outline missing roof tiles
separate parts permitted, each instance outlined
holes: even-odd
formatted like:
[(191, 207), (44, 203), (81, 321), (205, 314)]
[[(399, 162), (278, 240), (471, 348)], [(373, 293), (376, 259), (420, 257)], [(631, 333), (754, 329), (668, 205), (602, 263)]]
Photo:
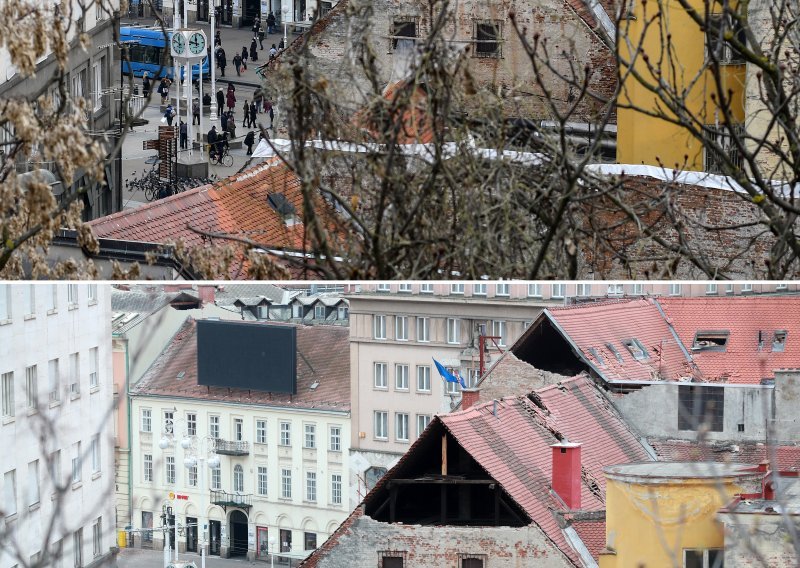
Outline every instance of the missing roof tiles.
[(729, 337), (729, 331), (725, 330), (716, 330), (714, 331), (698, 331), (695, 336), (692, 347), (692, 351), (726, 351)]
[(639, 340), (634, 338), (630, 338), (622, 341), (623, 345), (626, 347), (633, 357), (637, 360), (645, 360), (649, 358), (645, 348)]

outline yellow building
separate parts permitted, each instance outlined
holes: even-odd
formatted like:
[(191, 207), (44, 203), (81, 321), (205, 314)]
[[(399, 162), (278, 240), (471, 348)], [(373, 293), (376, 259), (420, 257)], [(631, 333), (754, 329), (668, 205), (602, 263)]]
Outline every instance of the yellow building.
[[(619, 97), (617, 155), (618, 163), (655, 165), (690, 170), (719, 170), (712, 156), (706, 156), (701, 141), (693, 136), (683, 125), (672, 123), (664, 117), (672, 118), (676, 116), (660, 98), (657, 91), (683, 93), (680, 102), (688, 110), (687, 115), (696, 117), (698, 124), (713, 125), (717, 128), (726, 121), (717, 104), (720, 91), (727, 97), (730, 90), (732, 123), (738, 127), (744, 123), (744, 99), (746, 66), (727, 45), (714, 48), (722, 63), (720, 67), (721, 83), (717, 84), (707, 64), (708, 56), (706, 33), (675, 0), (662, 0), (658, 2), (644, 2), (632, 1), (629, 18), (622, 20), (619, 31), (621, 92)], [(716, 26), (723, 26), (739, 36), (740, 31), (730, 18), (712, 14), (710, 20)], [(691, 0), (701, 15), (705, 10), (703, 0)], [(653, 17), (657, 8), (661, 10), (661, 17)], [(712, 4), (718, 8), (721, 12), (721, 4)], [(623, 108), (631, 104), (635, 109)]]
[(599, 568), (693, 566), (712, 566), (714, 558), (723, 554), (724, 544), (724, 530), (717, 518), (717, 511), (727, 505), (735, 494), (760, 492), (762, 474), (753, 466), (739, 464), (675, 462), (649, 462), (612, 466), (604, 469), (606, 477), (606, 549), (599, 557)]

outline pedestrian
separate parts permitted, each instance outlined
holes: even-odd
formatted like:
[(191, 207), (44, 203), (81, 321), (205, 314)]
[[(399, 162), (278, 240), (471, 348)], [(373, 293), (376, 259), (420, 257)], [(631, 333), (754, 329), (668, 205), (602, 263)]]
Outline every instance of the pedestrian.
[(217, 91), (216, 95), (217, 105), (217, 112), (220, 113), (222, 112), (224, 108), (225, 96), (221, 87)]
[(274, 14), (273, 11), (270, 11), (267, 18), (268, 32), (270, 34), (275, 33), (276, 19)]
[[(260, 112), (263, 104), (263, 94), (260, 88), (257, 88), (253, 94), (253, 102), (255, 103), (256, 113)], [(256, 118), (254, 115), (254, 120)]]
[(254, 62), (258, 60), (258, 55), (257, 50), (258, 46), (257, 42), (257, 38), (254, 36), (251, 42), (250, 49), (250, 59)]
[(255, 127), (256, 126), (257, 114), (257, 105), (255, 101), (256, 100), (252, 100), (250, 106), (250, 112), (249, 112), (251, 123), (251, 127)]
[(193, 99), (192, 108), (193, 121), (192, 123), (194, 126), (195, 122), (200, 125), (200, 101), (197, 99)]
[(180, 142), (180, 148), (184, 150), (188, 148), (188, 129), (187, 125), (184, 121), (180, 120), (179, 130)]
[(203, 100), (202, 102), (204, 106), (210, 106), (211, 104), (211, 97), (210, 93), (206, 92), (203, 96)]
[(252, 148), (254, 144), (254, 133), (251, 129), (247, 134), (244, 139), (244, 143), (247, 148), (246, 155), (252, 155)]
[(229, 82), (228, 90), (226, 96), (227, 106), (230, 111), (235, 107), (236, 99), (235, 94), (233, 86)]
[(168, 104), (165, 110), (164, 115), (167, 123), (171, 128), (173, 120), (176, 114), (171, 104)]
[(207, 139), (209, 146), (209, 158), (213, 160), (216, 149), (216, 145), (218, 134), (217, 136), (216, 125), (213, 125), (211, 129), (207, 135)]
[(272, 61), (277, 55), (277, 49), (275, 44), (273, 43), (269, 51), (269, 60)]
[(274, 118), (274, 114), (272, 102), (271, 100), (266, 100), (265, 104), (265, 108), (268, 113), (270, 120), (270, 124), (269, 128), (271, 129), (273, 128)]
[(158, 91), (161, 96), (162, 100), (161, 104), (167, 104), (167, 100), (169, 96), (170, 83), (169, 79), (165, 77), (161, 81), (159, 85)]
[(246, 128), (250, 127), (250, 107), (247, 100), (245, 100), (243, 106), (243, 120), (242, 125)]
[(151, 84), (149, 76), (146, 70), (143, 74), (143, 95), (146, 100), (149, 96), (151, 88)]
[(254, 22), (252, 27), (253, 35), (257, 36), (260, 26), (260, 20), (258, 17), (254, 17)]
[(215, 33), (214, 44), (216, 46), (221, 46), (221, 32), (218, 28)]
[(278, 45), (278, 51), (279, 53), (283, 51), (285, 48), (285, 46), (283, 38), (281, 38)]
[(227, 129), (231, 139), (234, 139), (236, 136), (236, 130), (235, 119), (233, 110), (228, 112)]
[(237, 73), (237, 76), (240, 76), (240, 73), (242, 61), (241, 57), (239, 53), (238, 53), (234, 56), (233, 61), (233, 63)]
[(242, 48), (241, 54), (242, 60), (245, 64), (245, 67), (248, 57), (248, 51), (246, 47), (244, 45)]
[(218, 64), (221, 71), (221, 76), (225, 77), (226, 57), (225, 50), (221, 47), (219, 47), (217, 56), (218, 60)]
[(221, 128), (223, 132), (227, 131), (228, 113), (226, 112), (222, 112), (220, 116)]
[(264, 27), (260, 27), (257, 34), (259, 42), (260, 48), (260, 50), (264, 51), (263, 45), (263, 41), (265, 36), (265, 32), (263, 28)]

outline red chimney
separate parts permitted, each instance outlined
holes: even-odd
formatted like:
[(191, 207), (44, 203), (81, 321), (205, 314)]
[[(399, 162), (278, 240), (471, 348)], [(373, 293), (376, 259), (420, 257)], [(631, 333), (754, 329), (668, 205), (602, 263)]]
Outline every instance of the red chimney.
[(465, 389), (462, 389), (461, 407), (462, 411), (470, 408), (479, 402), (480, 394), (480, 389), (476, 388), (469, 388)]
[(581, 443), (560, 442), (551, 446), (552, 450), (552, 488), (565, 503), (569, 510), (578, 510), (581, 506)]
[(199, 285), (198, 288), (198, 294), (202, 305), (214, 303), (215, 297), (215, 287), (212, 285)]

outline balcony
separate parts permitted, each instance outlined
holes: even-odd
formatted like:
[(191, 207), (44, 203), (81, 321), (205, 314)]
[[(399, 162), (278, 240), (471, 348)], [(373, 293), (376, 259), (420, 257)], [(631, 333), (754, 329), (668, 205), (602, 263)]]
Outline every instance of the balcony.
[(240, 494), (230, 493), (219, 490), (211, 490), (211, 502), (222, 507), (226, 511), (228, 506), (240, 508), (244, 509), (248, 509), (252, 507), (252, 494)]
[(250, 454), (249, 442), (239, 441), (229, 441), (221, 439), (215, 439), (214, 446), (214, 450), (217, 454), (235, 456), (246, 456)]

